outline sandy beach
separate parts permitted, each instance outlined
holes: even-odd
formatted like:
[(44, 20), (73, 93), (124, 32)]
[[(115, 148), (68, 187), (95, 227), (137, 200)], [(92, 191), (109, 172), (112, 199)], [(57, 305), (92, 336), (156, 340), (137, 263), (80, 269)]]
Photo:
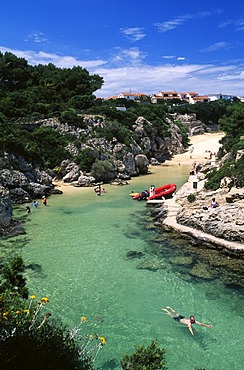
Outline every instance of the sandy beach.
[(186, 164), (190, 164), (195, 161), (199, 163), (204, 163), (208, 161), (210, 152), (217, 153), (221, 145), (219, 142), (224, 136), (224, 132), (216, 132), (212, 133), (205, 133), (200, 135), (190, 136), (190, 146), (186, 152), (182, 154), (175, 155), (171, 160), (165, 162), (164, 165), (173, 165)]
[[(212, 133), (206, 133), (190, 137), (190, 146), (185, 153), (176, 155), (171, 159), (163, 163), (163, 166), (172, 166), (181, 164), (190, 165), (195, 161), (198, 163), (206, 163), (209, 159), (209, 153), (206, 152), (206, 150), (213, 152), (212, 153), (217, 152), (220, 146), (219, 142), (224, 135), (224, 132), (216, 132)], [(90, 191), (90, 187), (74, 187), (68, 183), (64, 183), (61, 181), (53, 181), (54, 186), (65, 193), (76, 192), (85, 192)], [(162, 166), (153, 166), (153, 172), (162, 171)], [(193, 148), (193, 152), (191, 154), (190, 149)]]

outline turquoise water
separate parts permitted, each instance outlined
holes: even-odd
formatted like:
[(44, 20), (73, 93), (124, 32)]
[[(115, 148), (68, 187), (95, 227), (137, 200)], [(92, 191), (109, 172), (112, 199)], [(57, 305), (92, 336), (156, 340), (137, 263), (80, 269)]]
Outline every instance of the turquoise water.
[[(150, 218), (150, 209), (145, 203), (132, 200), (129, 192), (146, 189), (152, 184), (159, 186), (165, 183), (175, 182), (179, 187), (187, 178), (189, 171), (187, 166), (172, 167), (164, 166), (161, 171), (134, 179), (125, 187), (106, 186), (107, 193), (98, 197), (92, 189), (75, 189), (64, 194), (50, 197), (46, 207), (41, 204), (28, 215), (26, 225), (27, 234), (10, 240), (11, 247), (20, 249), (27, 267), (26, 275), (30, 294), (34, 294), (38, 297), (46, 296), (50, 299), (49, 308), (55, 316), (59, 316), (69, 327), (78, 324), (82, 315), (86, 316), (96, 332), (106, 338), (107, 343), (99, 354), (96, 365), (105, 370), (112, 369), (120, 369), (119, 360), (127, 353), (132, 353), (135, 345), (148, 344), (156, 338), (166, 350), (166, 359), (169, 370), (189, 370), (202, 367), (208, 370), (230, 369), (243, 370), (244, 311), (243, 298), (243, 290), (226, 288), (220, 275), (210, 280), (196, 279), (189, 274), (187, 268), (173, 263), (174, 258), (190, 256), (188, 241), (178, 240), (154, 227)], [(185, 316), (194, 314), (197, 320), (214, 324), (214, 328), (208, 329), (195, 325), (195, 337), (191, 336), (187, 327), (176, 322), (167, 316), (160, 308), (170, 305)], [(130, 259), (126, 256), (129, 251), (136, 251), (144, 253), (144, 257)], [(195, 252), (194, 261), (199, 258), (201, 264), (208, 263)]]

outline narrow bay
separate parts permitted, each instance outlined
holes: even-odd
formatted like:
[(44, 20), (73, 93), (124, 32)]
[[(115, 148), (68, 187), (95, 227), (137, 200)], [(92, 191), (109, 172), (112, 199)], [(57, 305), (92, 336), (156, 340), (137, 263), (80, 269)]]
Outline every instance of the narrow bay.
[[(107, 343), (99, 354), (96, 365), (104, 369), (120, 369), (119, 360), (127, 353), (132, 353), (135, 345), (148, 344), (154, 339), (158, 339), (160, 345), (166, 349), (166, 358), (169, 369), (180, 370), (188, 370), (202, 367), (206, 369), (242, 369), (243, 317), (243, 290), (226, 288), (221, 278), (197, 279), (184, 272), (181, 266), (170, 262), (176, 257), (175, 250), (180, 251), (182, 256), (189, 257), (189, 252), (184, 252), (187, 241), (175, 239), (153, 227), (149, 209), (144, 202), (133, 201), (129, 195), (131, 191), (147, 189), (151, 184), (158, 186), (165, 183), (175, 182), (179, 188), (186, 180), (189, 172), (189, 166), (161, 166), (151, 170), (152, 174), (132, 179), (128, 186), (106, 186), (107, 193), (98, 197), (92, 189), (67, 188), (63, 195), (49, 197), (47, 207), (39, 205), (39, 209), (33, 209), (26, 223), (26, 235), (15, 238), (15, 245), (20, 245), (21, 253), (28, 268), (26, 274), (30, 294), (50, 297), (49, 308), (54, 317), (61, 317), (65, 324), (73, 326), (79, 323), (81, 316), (87, 316), (87, 331), (91, 322), (90, 334), (96, 332), (106, 338)], [(193, 338), (186, 327), (177, 323), (164, 314), (161, 308), (170, 305), (184, 315), (195, 314), (197, 320), (212, 323), (215, 328), (209, 329), (196, 326)], [(126, 255), (130, 250), (144, 253), (144, 258), (127, 259)]]

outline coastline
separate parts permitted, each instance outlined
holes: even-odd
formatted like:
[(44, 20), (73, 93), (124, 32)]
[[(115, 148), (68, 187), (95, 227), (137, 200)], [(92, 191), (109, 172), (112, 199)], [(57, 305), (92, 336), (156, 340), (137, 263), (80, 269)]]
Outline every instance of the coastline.
[[(176, 217), (181, 208), (180, 202), (186, 195), (194, 192), (200, 194), (204, 184), (204, 180), (198, 182), (197, 190), (193, 190), (193, 182), (196, 181), (196, 176), (189, 175), (188, 181), (177, 191), (175, 197), (169, 199), (165, 202), (163, 204), (167, 211), (167, 216), (162, 222), (162, 227), (168, 230), (174, 231), (198, 241), (211, 244), (215, 248), (221, 250), (225, 250), (231, 254), (232, 253), (238, 252), (244, 255), (244, 245), (240, 243), (226, 240), (204, 232), (195, 228), (179, 224), (177, 221)], [(200, 164), (204, 164), (209, 162), (209, 152), (217, 153), (221, 145), (219, 142), (224, 135), (224, 132), (215, 132), (213, 133), (206, 133), (190, 137), (190, 144), (189, 150), (181, 154), (174, 155), (172, 159), (165, 161), (160, 167), (154, 166), (153, 167), (154, 172), (161, 171), (163, 167), (175, 167), (175, 171), (181, 165), (187, 165), (191, 166), (194, 161)], [(89, 187), (75, 187), (68, 183), (64, 183), (61, 181), (54, 181), (53, 184), (61, 191), (66, 194), (77, 192), (81, 192), (83, 193), (90, 192), (91, 188)], [(190, 151), (193, 146), (194, 150)]]
[[(239, 255), (240, 257), (244, 257), (244, 247), (243, 243), (231, 241), (211, 235), (195, 228), (179, 224), (176, 218), (177, 214), (182, 207), (179, 201), (188, 194), (193, 193), (199, 194), (203, 188), (204, 182), (199, 181), (197, 185), (198, 189), (193, 191), (193, 182), (197, 180), (195, 175), (189, 175), (188, 181), (177, 191), (175, 197), (166, 201), (164, 205), (167, 211), (167, 216), (162, 222), (162, 227), (169, 230), (177, 232), (184, 236), (188, 236), (199, 242), (208, 243), (220, 250), (225, 250), (229, 254)], [(195, 148), (191, 156), (190, 150), (187, 152), (179, 155), (175, 155), (171, 162), (165, 164), (168, 165), (190, 164), (194, 161), (203, 164), (208, 162), (210, 158), (206, 158), (206, 154), (205, 150), (208, 150), (212, 152), (217, 152), (220, 146), (219, 141), (224, 135), (223, 133), (216, 133), (212, 134), (207, 134), (199, 135), (195, 137), (191, 137), (191, 144)]]

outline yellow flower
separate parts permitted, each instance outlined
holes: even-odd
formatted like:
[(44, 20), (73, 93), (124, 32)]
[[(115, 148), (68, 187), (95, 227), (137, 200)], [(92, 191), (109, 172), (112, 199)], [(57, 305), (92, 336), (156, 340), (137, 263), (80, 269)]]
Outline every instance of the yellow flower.
[(36, 297), (35, 295), (31, 295), (30, 297), (33, 301)]
[(81, 321), (86, 322), (87, 320), (88, 319), (84, 316), (82, 316), (81, 319)]
[(24, 312), (25, 313), (29, 314), (30, 311), (27, 309), (25, 309)]
[(21, 313), (21, 312), (22, 311), (18, 310), (14, 312), (18, 315), (22, 314)]
[(98, 337), (98, 338), (101, 342), (102, 345), (105, 345), (106, 343), (106, 341), (104, 337)]
[(42, 299), (41, 297), (41, 302), (47, 303), (48, 301), (49, 303), (49, 299), (47, 297), (43, 297)]
[(92, 341), (94, 339), (93, 335), (89, 335), (89, 337)]
[(9, 312), (4, 312), (3, 314), (3, 318), (4, 316), (6, 318), (9, 314)]

